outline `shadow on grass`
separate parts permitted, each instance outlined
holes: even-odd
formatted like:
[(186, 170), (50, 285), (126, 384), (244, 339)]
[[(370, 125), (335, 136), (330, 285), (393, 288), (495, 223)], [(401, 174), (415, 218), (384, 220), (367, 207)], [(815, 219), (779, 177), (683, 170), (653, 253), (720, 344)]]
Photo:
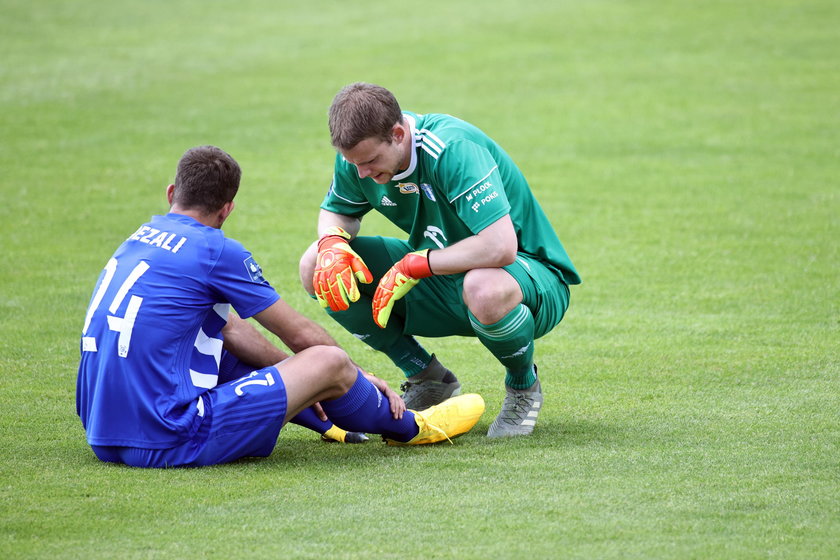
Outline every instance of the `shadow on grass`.
[[(572, 421), (546, 419), (540, 421), (532, 436), (491, 439), (485, 436), (490, 422), (481, 422), (469, 433), (454, 439), (452, 444), (442, 442), (437, 444), (406, 447), (392, 447), (384, 444), (378, 435), (371, 435), (371, 440), (363, 444), (324, 443), (317, 437), (301, 431), (282, 432), (273, 453), (268, 457), (245, 458), (226, 464), (202, 468), (240, 470), (244, 467), (248, 469), (314, 469), (337, 470), (387, 464), (400, 465), (406, 462), (435, 462), (443, 460), (470, 461), (479, 457), (509, 450), (538, 449), (545, 451), (584, 447), (621, 447), (632, 444), (638, 437), (629, 434), (624, 427), (595, 420), (579, 419)], [(81, 468), (143, 470), (112, 463), (101, 463), (89, 449), (73, 457), (71, 461)]]
[(627, 444), (634, 438), (624, 426), (594, 420), (578, 419), (572, 421), (556, 419), (541, 419), (531, 436), (525, 437), (515, 437), (491, 439), (482, 437), (486, 445), (495, 445), (526, 447), (534, 446), (556, 448), (588, 446), (622, 446)]

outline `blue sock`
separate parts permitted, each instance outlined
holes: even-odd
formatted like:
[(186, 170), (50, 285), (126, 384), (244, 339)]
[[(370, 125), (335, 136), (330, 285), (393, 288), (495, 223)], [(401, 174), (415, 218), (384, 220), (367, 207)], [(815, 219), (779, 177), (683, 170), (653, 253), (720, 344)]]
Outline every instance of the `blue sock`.
[(406, 442), (416, 436), (419, 429), (412, 412), (406, 411), (400, 420), (394, 419), (391, 413), (388, 399), (358, 371), (356, 382), (347, 393), (332, 401), (322, 401), (321, 405), (325, 412), (335, 424), (346, 431), (381, 434), (387, 438), (402, 442)]
[(297, 424), (319, 433), (323, 434), (333, 426), (333, 424), (330, 420), (322, 421), (311, 407), (303, 409), (303, 410), (290, 420), (290, 422)]

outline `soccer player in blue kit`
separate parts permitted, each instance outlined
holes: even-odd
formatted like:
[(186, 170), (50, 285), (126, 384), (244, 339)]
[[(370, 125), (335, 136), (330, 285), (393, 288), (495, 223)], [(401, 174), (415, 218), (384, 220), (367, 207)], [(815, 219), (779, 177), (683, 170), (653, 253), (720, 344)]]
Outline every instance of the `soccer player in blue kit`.
[[(447, 440), (471, 429), (485, 410), (480, 395), (464, 395), (419, 412), (405, 409), (403, 401), (383, 381), (361, 370), (323, 329), (291, 308), (267, 282), (252, 255), (238, 242), (225, 236), (220, 228), (232, 211), (242, 172), (234, 159), (216, 146), (188, 149), (179, 161), (175, 181), (165, 191), (171, 209), (166, 216), (155, 216), (126, 239), (105, 266), (94, 289), (83, 327), (77, 385), (77, 410), (94, 453), (100, 460), (140, 467), (175, 467), (219, 464), (250, 456), (266, 457), (273, 451), (282, 425), (317, 403), (337, 426), (351, 432), (382, 434), (389, 444), (424, 444)], [(264, 337), (246, 320), (250, 316), (284, 342), (295, 355), (288, 357)]]

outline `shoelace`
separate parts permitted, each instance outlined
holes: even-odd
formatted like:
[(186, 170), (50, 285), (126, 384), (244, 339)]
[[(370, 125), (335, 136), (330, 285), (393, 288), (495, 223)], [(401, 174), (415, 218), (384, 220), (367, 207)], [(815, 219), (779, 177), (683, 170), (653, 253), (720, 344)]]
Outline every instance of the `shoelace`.
[[(524, 393), (518, 392), (506, 394), (504, 405), (503, 403), (503, 411), (506, 412), (504, 419), (519, 420), (529, 412), (533, 404), (533, 399), (528, 397)], [(507, 406), (510, 401), (513, 401), (512, 406)]]
[(425, 425), (432, 430), (443, 435), (450, 444), (454, 444), (447, 434), (444, 430), (428, 421), (427, 417), (423, 413), (411, 411), (416, 415), (421, 417)]
[[(442, 401), (443, 393), (443, 388), (439, 385), (432, 385), (420, 383), (414, 383), (406, 381), (400, 385), (400, 389), (403, 393), (403, 398), (407, 400), (411, 399), (414, 406), (418, 408), (427, 408)], [(411, 395), (408, 394), (411, 390)]]

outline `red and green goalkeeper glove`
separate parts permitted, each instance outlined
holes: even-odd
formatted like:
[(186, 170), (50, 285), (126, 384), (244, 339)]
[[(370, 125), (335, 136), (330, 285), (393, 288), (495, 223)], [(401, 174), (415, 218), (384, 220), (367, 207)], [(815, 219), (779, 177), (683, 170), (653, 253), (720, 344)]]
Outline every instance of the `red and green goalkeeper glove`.
[(373, 296), (372, 310), (374, 320), (379, 327), (385, 328), (393, 308), (394, 303), (405, 295), (422, 279), (433, 275), (429, 263), (429, 248), (407, 254), (390, 268), (381, 279)]
[(325, 308), (329, 306), (332, 311), (340, 311), (347, 310), (351, 302), (357, 301), (360, 296), (357, 281), (364, 283), (372, 282), (373, 276), (359, 255), (347, 244), (351, 236), (340, 227), (333, 226), (328, 228), (318, 242), (318, 251), (313, 281), (315, 294), (321, 306)]

